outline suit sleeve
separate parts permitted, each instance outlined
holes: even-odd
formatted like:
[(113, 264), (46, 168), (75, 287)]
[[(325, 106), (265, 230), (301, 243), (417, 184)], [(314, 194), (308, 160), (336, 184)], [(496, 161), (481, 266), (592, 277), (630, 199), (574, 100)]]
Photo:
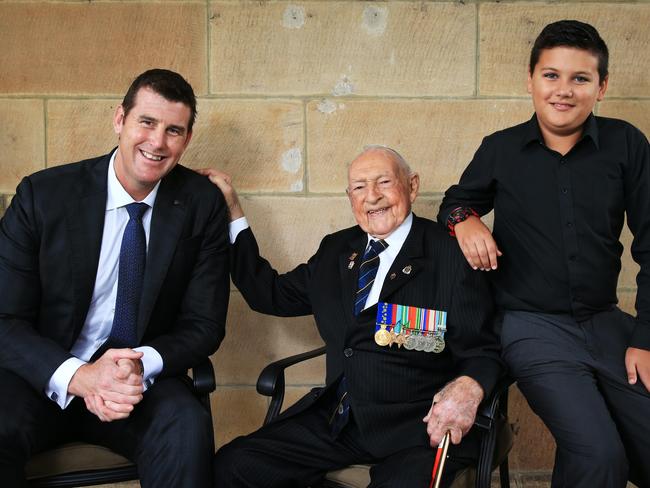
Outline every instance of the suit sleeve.
[(39, 249), (41, 237), (30, 179), (24, 178), (18, 187), (15, 195), (0, 224), (0, 367), (9, 370), (28, 381), (38, 391), (43, 391), (49, 379), (58, 366), (72, 356), (54, 341), (41, 335), (35, 328), (41, 306), (41, 282), (39, 268)]
[(190, 368), (215, 352), (225, 336), (226, 317), (230, 293), (228, 236), (227, 221), (227, 208), (221, 192), (217, 192), (200, 238), (199, 246), (187, 286), (175, 292), (183, 294), (179, 313), (171, 330), (141, 344), (152, 347), (163, 357), (163, 367), (160, 377), (183, 374)]
[(233, 281), (242, 294), (248, 304), (252, 309), (261, 313), (278, 316), (300, 316), (312, 314), (312, 308), (310, 294), (313, 273), (318, 261), (318, 253), (306, 263), (300, 265), (288, 273), (280, 274), (271, 266), (267, 260), (260, 256), (257, 241), (249, 227), (239, 233), (231, 249), (231, 274)]
[(499, 352), (500, 348), (495, 331), (495, 308), (488, 284), (484, 273), (473, 271), (464, 260), (459, 258), (458, 263), (450, 313), (449, 317), (455, 317), (454, 321), (448, 324), (448, 342), (459, 376), (464, 375), (470, 376), (480, 384), (486, 397), (490, 394), (497, 381), (503, 373), (503, 367)]

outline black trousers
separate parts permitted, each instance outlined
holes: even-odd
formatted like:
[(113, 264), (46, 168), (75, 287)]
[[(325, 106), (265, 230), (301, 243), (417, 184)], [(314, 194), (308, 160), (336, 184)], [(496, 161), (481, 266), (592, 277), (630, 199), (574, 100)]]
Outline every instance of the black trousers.
[(557, 446), (552, 482), (553, 487), (582, 488), (605, 487), (610, 488), (625, 487), (628, 479), (641, 488), (650, 488), (650, 394), (639, 379), (636, 385), (628, 385), (624, 359), (634, 325), (634, 318), (617, 308), (594, 315), (590, 320), (578, 323), (571, 316), (518, 312), (505, 312), (501, 337), (503, 357), (519, 387), (532, 409), (544, 422), (554, 436)]
[[(321, 480), (328, 471), (339, 469), (352, 464), (372, 464), (370, 488), (428, 488), (431, 479), (435, 450), (428, 446), (420, 446), (396, 450), (394, 454), (381, 458), (374, 457), (362, 444), (362, 438), (355, 422), (353, 412), (350, 420), (338, 437), (332, 437), (329, 421), (337, 402), (332, 390), (307, 409), (294, 415), (282, 417), (247, 436), (237, 438), (223, 447), (215, 454), (215, 488), (289, 488), (308, 487)], [(473, 431), (463, 441), (463, 455), (458, 454), (457, 446), (450, 446), (442, 486), (449, 487), (459, 469), (476, 463), (476, 454), (468, 457), (467, 452), (478, 453), (478, 441)], [(427, 429), (423, 422), (422, 428)]]
[(177, 378), (159, 379), (145, 392), (144, 397), (127, 419), (104, 423), (85, 409), (84, 400), (76, 397), (64, 411), (42, 393), (36, 392), (24, 379), (0, 368), (0, 483), (3, 488), (25, 487), (24, 465), (32, 455), (65, 441), (80, 440), (106, 446), (137, 463), (142, 488), (159, 487), (198, 488), (211, 486), (212, 475), (211, 464), (214, 447), (210, 416), (184, 382)]

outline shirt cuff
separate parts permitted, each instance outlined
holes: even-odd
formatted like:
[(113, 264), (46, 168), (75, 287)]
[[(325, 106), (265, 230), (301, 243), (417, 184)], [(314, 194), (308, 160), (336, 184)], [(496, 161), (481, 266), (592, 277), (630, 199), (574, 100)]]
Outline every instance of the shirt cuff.
[(56, 370), (50, 379), (45, 389), (45, 394), (53, 401), (58, 404), (61, 409), (65, 409), (75, 397), (75, 396), (68, 393), (68, 387), (71, 380), (74, 375), (79, 368), (87, 363), (75, 357), (72, 357), (63, 362)]
[(249, 227), (246, 217), (242, 217), (233, 221), (229, 224), (229, 228), (230, 244), (234, 244), (239, 233)]
[(149, 346), (142, 346), (133, 349), (144, 354), (142, 358), (141, 358), (143, 366), (143, 384), (145, 390), (153, 384), (157, 376), (159, 375), (163, 368), (163, 360), (160, 354), (153, 348)]

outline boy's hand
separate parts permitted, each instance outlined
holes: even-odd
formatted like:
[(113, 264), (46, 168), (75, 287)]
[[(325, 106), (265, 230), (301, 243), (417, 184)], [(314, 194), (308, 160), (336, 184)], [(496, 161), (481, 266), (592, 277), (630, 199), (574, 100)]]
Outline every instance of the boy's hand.
[(647, 390), (650, 392), (650, 351), (648, 350), (631, 347), (629, 347), (626, 352), (625, 361), (629, 384), (636, 384), (639, 377)]
[(502, 255), (488, 227), (477, 216), (470, 216), (465, 221), (455, 224), (454, 229), (455, 234), (462, 251), (470, 266), (474, 269), (479, 269), (483, 271), (488, 271), (497, 269), (497, 257)]
[(228, 206), (231, 222), (245, 216), (238, 199), (237, 193), (232, 185), (231, 177), (225, 173), (213, 168), (202, 168), (194, 170), (202, 175), (207, 176), (211, 182), (219, 188), (223, 194), (226, 200)]

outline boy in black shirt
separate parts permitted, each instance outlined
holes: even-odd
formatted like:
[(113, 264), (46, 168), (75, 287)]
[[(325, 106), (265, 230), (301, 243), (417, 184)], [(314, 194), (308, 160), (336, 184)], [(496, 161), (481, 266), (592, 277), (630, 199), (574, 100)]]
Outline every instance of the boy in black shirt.
[[(555, 437), (557, 447), (552, 487), (625, 487), (628, 478), (641, 487), (650, 487), (650, 248), (650, 148), (644, 134), (624, 121), (593, 116), (594, 103), (603, 99), (608, 83), (608, 49), (593, 26), (569, 19), (547, 25), (536, 40), (531, 53), (527, 86), (536, 112), (530, 121), (486, 137), (459, 182), (446, 192), (438, 217), (456, 237), (471, 267), (490, 272), (498, 304), (503, 312), (502, 354), (521, 391)], [(625, 217), (634, 237), (631, 249), (634, 260), (640, 265), (635, 318), (617, 309), (616, 289), (623, 247), (619, 240)], [(494, 208), (493, 234), (479, 219)]]

